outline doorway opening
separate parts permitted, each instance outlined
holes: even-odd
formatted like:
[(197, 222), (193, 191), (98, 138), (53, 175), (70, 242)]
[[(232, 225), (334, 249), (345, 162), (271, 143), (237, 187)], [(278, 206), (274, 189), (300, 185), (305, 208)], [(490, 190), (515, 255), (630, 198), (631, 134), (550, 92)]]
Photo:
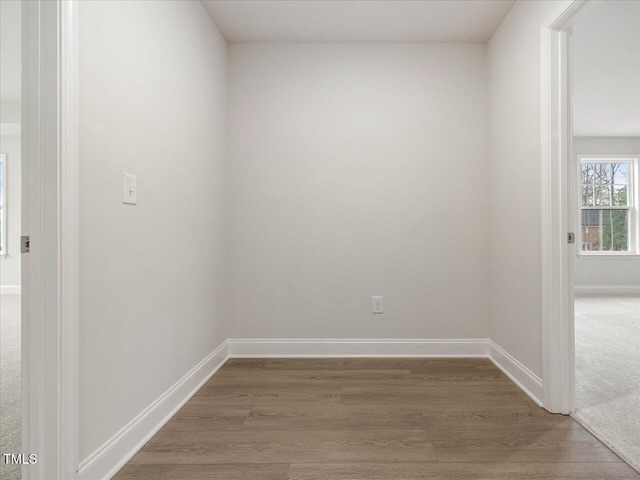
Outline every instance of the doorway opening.
[(0, 2), (0, 140), (0, 400), (1, 422), (0, 439), (2, 456), (0, 460), (0, 477), (9, 480), (20, 480), (22, 466), (15, 456), (21, 453), (22, 429), (22, 357), (21, 298), (21, 206), (22, 202), (21, 181), (21, 1), (9, 0)]
[(571, 75), (573, 143), (569, 160), (574, 180), (572, 184), (576, 239), (574, 248), (575, 338), (575, 410), (571, 415), (640, 472), (640, 364), (640, 218), (639, 214), (640, 126), (640, 3), (613, 0), (595, 4), (583, 18), (572, 27)]
[[(631, 335), (618, 325), (605, 323), (623, 317), (631, 320), (630, 330), (636, 331), (640, 322), (640, 310), (632, 298), (637, 293), (639, 282), (624, 287), (620, 273), (607, 276), (605, 264), (629, 268), (632, 277), (638, 274), (638, 223), (637, 216), (638, 150), (615, 153), (622, 139), (637, 142), (640, 129), (640, 36), (637, 11), (620, 14), (617, 9), (637, 9), (637, 2), (612, 1), (608, 2), (569, 0), (560, 3), (542, 25), (542, 198), (543, 202), (542, 219), (543, 401), (545, 408), (554, 413), (570, 414), (634, 468), (639, 469), (638, 432), (637, 415), (631, 410), (640, 409), (638, 372), (629, 353), (637, 351), (637, 341), (632, 349), (624, 346)], [(617, 425), (607, 432), (586, 419), (588, 401), (605, 406), (599, 410), (611, 420), (615, 412)], [(626, 405), (606, 405), (612, 397), (624, 400)], [(585, 394), (591, 384), (601, 389), (591, 389), (592, 401)], [(624, 361), (607, 366), (607, 361), (624, 357)], [(598, 299), (581, 297), (596, 294), (610, 297)], [(593, 313), (593, 318), (585, 318), (585, 310)]]

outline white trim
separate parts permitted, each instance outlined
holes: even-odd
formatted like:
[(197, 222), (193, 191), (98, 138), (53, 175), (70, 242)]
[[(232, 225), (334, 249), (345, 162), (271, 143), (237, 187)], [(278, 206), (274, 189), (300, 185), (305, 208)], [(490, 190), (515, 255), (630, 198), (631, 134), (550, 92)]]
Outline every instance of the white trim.
[(229, 358), (401, 358), (405, 357), (428, 358), (489, 358), (502, 371), (538, 405), (542, 407), (543, 382), (539, 377), (490, 339), (228, 339)]
[[(593, 163), (615, 163), (615, 159), (616, 160), (621, 159), (632, 159), (636, 160), (640, 159), (640, 153), (602, 153), (598, 154), (590, 153), (584, 153), (574, 152), (574, 157), (582, 159), (592, 159), (597, 160)], [(616, 137), (584, 137), (587, 138), (618, 138)], [(611, 162), (612, 159), (614, 162)]]
[(230, 358), (393, 358), (412, 357), (435, 358), (488, 358), (537, 404), (541, 407), (542, 380), (490, 339), (229, 339), (224, 342), (132, 420), (80, 463), (78, 478), (82, 480), (107, 480), (113, 477), (217, 371)]
[(630, 295), (636, 295), (640, 294), (640, 285), (590, 285), (578, 286), (576, 285), (574, 289), (576, 295), (581, 294), (607, 294)]
[(447, 357), (458, 358), (462, 357), (479, 358), (487, 357), (488, 353), (487, 347), (489, 339), (228, 339), (229, 356), (233, 358), (254, 358), (285, 357), (306, 358), (333, 357)]
[(23, 480), (64, 478), (61, 457), (61, 414), (60, 391), (61, 339), (60, 296), (60, 185), (59, 181), (60, 163), (60, 1), (36, 0), (22, 3), (22, 143), (22, 234), (31, 236), (30, 254), (21, 255), (22, 275), (22, 451), (38, 454), (37, 464), (22, 466)]
[(0, 287), (0, 294), (3, 295), (20, 295), (21, 293), (21, 285), (3, 285), (1, 286)]
[(80, 463), (79, 478), (88, 480), (109, 479), (117, 473), (134, 455), (215, 373), (227, 361), (228, 353), (226, 340), (197, 365), (130, 422)]
[[(576, 254), (576, 256), (581, 259), (584, 258), (622, 258), (637, 257), (640, 255), (635, 251), (631, 252), (627, 251), (582, 251)], [(614, 209), (621, 210), (632, 210), (625, 208), (617, 207)], [(590, 210), (600, 210), (597, 208), (593, 208)], [(576, 241), (576, 246), (577, 244), (579, 248), (579, 242)]]
[(22, 466), (23, 479), (57, 478), (76, 479), (78, 441), (77, 403), (78, 267), (78, 253), (76, 83), (75, 0), (40, 0), (22, 3), (22, 150), (22, 234), (31, 236), (30, 252), (22, 256), (22, 378), (23, 396), (22, 451), (38, 454), (37, 464)]
[(7, 254), (7, 228), (8, 224), (7, 217), (7, 201), (8, 197), (7, 193), (8, 181), (8, 169), (7, 154), (3, 153), (0, 153), (0, 162), (3, 166), (4, 181), (2, 187), (2, 191), (0, 195), (0, 202), (2, 211), (0, 239), (0, 256), (5, 258)]
[(594, 259), (598, 259), (615, 260), (635, 261), (640, 260), (640, 254), (632, 254), (624, 252), (621, 254), (596, 254), (592, 255), (586, 254), (577, 254), (576, 256), (578, 260), (585, 260), (585, 259), (590, 261)]
[(77, 4), (75, 0), (63, 0), (60, 5), (60, 120), (59, 185), (59, 226), (60, 232), (58, 253), (60, 260), (59, 276), (60, 360), (60, 462), (63, 478), (76, 478), (78, 474), (79, 456), (79, 314), (80, 307), (79, 242), (78, 128), (77, 121)]
[(542, 406), (543, 386), (542, 380), (525, 366), (494, 342), (489, 339), (489, 356), (490, 360), (539, 406)]
[(562, 0), (541, 26), (541, 150), (542, 180), (541, 184), (542, 212), (541, 238), (542, 250), (542, 316), (543, 406), (552, 413), (568, 413), (574, 409), (575, 384), (574, 318), (573, 307), (573, 248), (567, 241), (567, 233), (573, 230), (574, 203), (573, 170), (571, 157), (571, 78), (570, 28), (596, 3), (582, 0)]

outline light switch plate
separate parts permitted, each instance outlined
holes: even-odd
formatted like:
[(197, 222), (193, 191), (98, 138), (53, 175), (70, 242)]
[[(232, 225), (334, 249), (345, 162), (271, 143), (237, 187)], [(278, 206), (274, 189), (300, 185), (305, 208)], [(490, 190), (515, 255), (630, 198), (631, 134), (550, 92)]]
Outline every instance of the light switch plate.
[(372, 313), (375, 314), (380, 314), (384, 313), (383, 302), (383, 297), (381, 296), (373, 296), (372, 299)]
[(127, 173), (123, 173), (123, 201), (122, 199), (123, 204), (133, 205), (137, 205), (137, 176)]

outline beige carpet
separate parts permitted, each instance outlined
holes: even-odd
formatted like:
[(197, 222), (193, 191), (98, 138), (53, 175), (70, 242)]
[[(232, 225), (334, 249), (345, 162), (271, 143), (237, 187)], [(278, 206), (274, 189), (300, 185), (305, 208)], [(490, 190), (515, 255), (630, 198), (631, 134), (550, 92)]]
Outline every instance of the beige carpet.
[[(19, 295), (2, 295), (0, 301), (0, 429), (0, 453), (20, 453), (21, 393), (21, 307)], [(0, 456), (0, 479), (5, 480), (17, 480), (21, 478), (20, 465), (6, 465)]]
[(576, 411), (573, 416), (640, 473), (640, 296), (630, 295), (578, 295), (575, 302), (576, 354)]

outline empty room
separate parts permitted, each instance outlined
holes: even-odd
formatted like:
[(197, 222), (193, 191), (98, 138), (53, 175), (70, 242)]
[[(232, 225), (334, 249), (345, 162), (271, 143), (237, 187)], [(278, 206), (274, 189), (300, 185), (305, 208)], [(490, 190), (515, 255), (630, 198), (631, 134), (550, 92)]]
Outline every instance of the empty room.
[[(640, 323), (639, 203), (640, 67), (640, 3), (635, 0), (126, 0), (2, 0), (2, 248), (2, 358), (2, 479), (207, 480), (640, 479), (639, 393), (636, 337)], [(607, 261), (625, 270), (621, 280)]]

